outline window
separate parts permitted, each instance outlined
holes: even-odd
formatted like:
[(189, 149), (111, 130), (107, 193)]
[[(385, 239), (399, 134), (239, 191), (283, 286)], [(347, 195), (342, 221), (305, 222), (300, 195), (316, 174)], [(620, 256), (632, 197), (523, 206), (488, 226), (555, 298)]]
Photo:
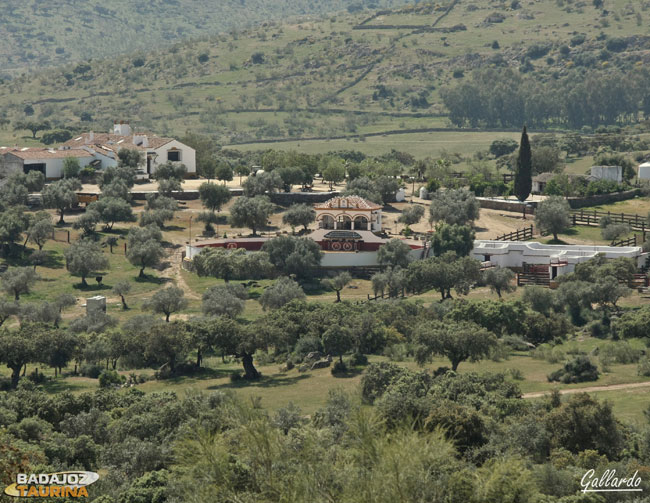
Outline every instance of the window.
[(179, 150), (169, 150), (167, 153), (167, 159), (168, 161), (177, 162), (181, 161), (181, 151)]
[(24, 173), (26, 174), (30, 172), (31, 171), (39, 171), (45, 175), (46, 173), (46, 164), (44, 163), (35, 163), (31, 164), (24, 164), (23, 169)]

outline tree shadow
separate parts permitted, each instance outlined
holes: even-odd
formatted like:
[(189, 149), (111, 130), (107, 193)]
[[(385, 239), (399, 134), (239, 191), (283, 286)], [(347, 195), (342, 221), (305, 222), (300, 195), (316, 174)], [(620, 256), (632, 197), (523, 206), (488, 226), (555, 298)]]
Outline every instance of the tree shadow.
[(402, 211), (389, 204), (385, 204), (382, 210), (382, 211), (386, 213), (399, 213)]
[(207, 389), (217, 389), (222, 388), (237, 389), (249, 387), (270, 388), (292, 385), (311, 377), (309, 374), (302, 374), (294, 376), (286, 376), (286, 374), (278, 373), (270, 376), (263, 376), (257, 380), (251, 380), (241, 379), (237, 381), (224, 384), (211, 386)]
[(159, 382), (174, 384), (181, 384), (188, 379), (205, 380), (210, 380), (228, 377), (233, 371), (229, 369), (216, 369), (208, 367), (200, 367), (192, 372), (174, 376), (164, 379), (160, 379)]
[(316, 281), (312, 279), (306, 282), (301, 282), (300, 284), (305, 294), (310, 295), (322, 295), (330, 292), (334, 293), (333, 290), (328, 290), (330, 289), (325, 288), (321, 281)]
[(74, 289), (84, 292), (100, 292), (106, 290), (110, 290), (112, 287), (103, 283), (97, 284), (92, 284), (90, 283), (86, 286), (79, 283), (72, 285)]
[(352, 367), (354, 368), (349, 368), (344, 372), (338, 372), (331, 375), (335, 378), (351, 378), (355, 377), (359, 375), (363, 372), (363, 368)]
[(51, 250), (46, 251), (46, 259), (44, 263), (39, 265), (43, 267), (54, 269), (62, 269), (64, 266), (64, 259), (63, 255)]
[(57, 378), (50, 378), (45, 382), (43, 384), (43, 388), (47, 393), (54, 394), (65, 392), (70, 392), (88, 390), (88, 380), (98, 382), (96, 379), (84, 378), (84, 382), (75, 382), (75, 379), (80, 377), (79, 376), (75, 377)]
[(172, 280), (168, 279), (170, 278), (159, 277), (151, 275), (146, 274), (142, 277), (138, 276), (135, 279), (136, 282), (141, 283), (146, 283), (162, 285)]
[(165, 232), (182, 231), (186, 230), (185, 227), (180, 226), (176, 225), (170, 225), (168, 226), (164, 226), (163, 229)]

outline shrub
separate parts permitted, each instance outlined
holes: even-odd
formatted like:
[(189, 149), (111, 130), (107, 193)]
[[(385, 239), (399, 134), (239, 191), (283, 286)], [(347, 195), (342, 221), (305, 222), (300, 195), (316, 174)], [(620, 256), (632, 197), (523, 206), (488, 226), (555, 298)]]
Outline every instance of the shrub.
[(99, 377), (103, 370), (103, 368), (101, 365), (86, 363), (81, 366), (80, 371), (82, 376), (91, 378), (95, 379)]
[(241, 381), (243, 379), (242, 375), (240, 371), (232, 371), (229, 377), (231, 382), (233, 382), (233, 383)]
[(585, 356), (579, 356), (564, 364), (563, 368), (552, 373), (547, 377), (550, 382), (557, 381), (561, 382), (565, 384), (592, 381), (598, 380), (599, 374), (597, 367)]
[(350, 357), (349, 360), (349, 365), (352, 366), (361, 366), (366, 365), (368, 364), (368, 360), (367, 356), (361, 353), (354, 352)]
[(333, 375), (341, 374), (347, 372), (348, 368), (347, 365), (339, 360), (337, 360), (331, 369), (332, 376)]
[(100, 388), (106, 388), (120, 385), (125, 381), (125, 377), (121, 375), (116, 371), (112, 370), (104, 370), (99, 376), (99, 384)]
[(646, 355), (643, 359), (640, 359), (638, 365), (637, 370), (637, 374), (640, 376), (650, 377), (650, 356)]
[(641, 355), (640, 350), (635, 349), (628, 343), (624, 341), (609, 344), (602, 346), (599, 351), (599, 357), (602, 361), (604, 358), (619, 364), (626, 364), (638, 362)]
[(508, 368), (506, 372), (512, 379), (517, 380), (524, 380), (524, 377), (523, 373), (520, 369), (516, 368)]
[(387, 357), (392, 361), (396, 361), (398, 362), (405, 361), (408, 355), (408, 348), (407, 344), (403, 343), (396, 343), (398, 344), (393, 344), (385, 348), (383, 354)]

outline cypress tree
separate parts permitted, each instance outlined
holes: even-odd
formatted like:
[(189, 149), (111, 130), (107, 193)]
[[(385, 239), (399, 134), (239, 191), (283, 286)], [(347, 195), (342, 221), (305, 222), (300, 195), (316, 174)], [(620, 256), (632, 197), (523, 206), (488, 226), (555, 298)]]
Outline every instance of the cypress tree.
[(521, 139), (514, 180), (514, 192), (519, 201), (524, 202), (530, 194), (532, 187), (532, 158), (531, 149), (527, 132), (526, 126), (524, 126)]

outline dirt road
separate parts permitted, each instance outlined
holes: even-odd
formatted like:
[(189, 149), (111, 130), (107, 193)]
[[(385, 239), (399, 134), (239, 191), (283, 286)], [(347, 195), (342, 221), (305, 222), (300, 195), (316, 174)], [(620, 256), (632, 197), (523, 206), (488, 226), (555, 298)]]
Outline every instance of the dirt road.
[[(637, 388), (650, 387), (650, 382), (639, 382), (635, 383), (621, 384), (605, 386), (594, 386), (582, 388), (569, 389), (559, 390), (560, 394), (571, 394), (585, 392), (590, 392), (611, 391), (633, 389)], [(536, 392), (526, 393), (521, 396), (524, 398), (539, 398), (550, 393), (548, 390), (543, 392)]]

